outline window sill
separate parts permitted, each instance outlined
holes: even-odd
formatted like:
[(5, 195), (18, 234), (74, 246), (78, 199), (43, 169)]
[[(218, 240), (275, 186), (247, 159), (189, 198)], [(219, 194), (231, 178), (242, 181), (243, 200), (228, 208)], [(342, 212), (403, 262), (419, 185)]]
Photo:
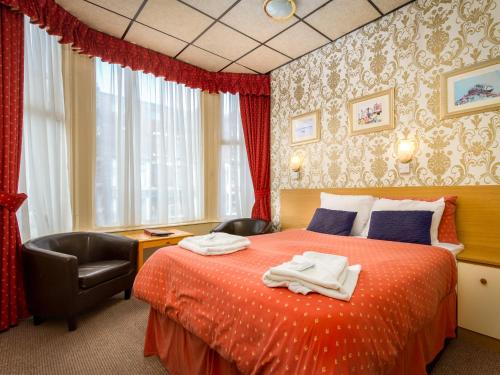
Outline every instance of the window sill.
[(96, 232), (109, 233), (114, 233), (128, 231), (140, 230), (148, 228), (162, 228), (166, 229), (171, 228), (176, 228), (181, 229), (181, 227), (190, 226), (202, 225), (207, 224), (219, 224), (221, 221), (211, 220), (202, 220), (198, 221), (186, 222), (171, 224), (144, 225), (139, 226), (119, 227), (108, 227), (104, 228), (100, 227), (99, 228), (95, 228), (92, 230)]

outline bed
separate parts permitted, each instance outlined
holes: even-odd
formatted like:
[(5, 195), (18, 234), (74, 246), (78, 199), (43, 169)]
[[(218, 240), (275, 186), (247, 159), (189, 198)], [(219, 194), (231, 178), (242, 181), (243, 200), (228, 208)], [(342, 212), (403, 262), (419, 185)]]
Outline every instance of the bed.
[[(290, 228), (303, 226), (300, 220), (307, 221), (310, 209), (315, 206), (319, 191), (282, 191), (282, 223), (287, 231), (252, 237), (252, 245), (246, 250), (225, 256), (203, 257), (177, 247), (161, 249), (148, 260), (136, 277), (134, 294), (151, 305), (144, 350), (145, 355), (157, 355), (171, 374), (347, 374), (356, 373), (379, 374), (424, 374), (426, 366), (442, 350), (446, 338), (454, 337), (456, 326), (456, 293), (457, 271), (455, 257), (451, 250), (440, 247), (330, 235)], [(299, 295), (282, 288), (266, 288), (261, 281), (262, 274), (270, 267), (285, 261), (305, 250), (310, 250), (347, 256), (351, 263), (361, 263), (363, 268), (354, 294), (349, 303), (315, 294)], [(402, 196), (413, 192), (400, 191)], [(465, 238), (472, 239), (469, 232)], [(467, 197), (464, 206), (468, 208)]]

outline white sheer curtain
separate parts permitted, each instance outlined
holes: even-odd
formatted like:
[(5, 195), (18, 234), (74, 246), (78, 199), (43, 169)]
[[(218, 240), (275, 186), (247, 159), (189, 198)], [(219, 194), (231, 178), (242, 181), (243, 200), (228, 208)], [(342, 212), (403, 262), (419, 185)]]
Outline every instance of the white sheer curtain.
[(25, 26), (24, 109), (23, 140), (19, 190), (27, 193), (28, 198), (19, 212), (20, 229), (23, 240), (48, 234), (72, 230), (72, 219), (68, 171), (68, 159), (64, 104), (61, 53), (61, 47), (57, 40), (35, 25), (30, 24), (25, 16)]
[(219, 217), (223, 220), (242, 217), (250, 217), (252, 208), (254, 201), (254, 192), (249, 167), (242, 126), (239, 102), (239, 95), (235, 95), (227, 93), (220, 94), (221, 131), (220, 136), (219, 181)]
[(195, 221), (203, 218), (203, 206), (202, 131), (201, 125), (200, 90), (193, 89), (146, 74), (96, 60), (96, 150), (95, 205), (96, 225), (100, 227), (127, 226)]

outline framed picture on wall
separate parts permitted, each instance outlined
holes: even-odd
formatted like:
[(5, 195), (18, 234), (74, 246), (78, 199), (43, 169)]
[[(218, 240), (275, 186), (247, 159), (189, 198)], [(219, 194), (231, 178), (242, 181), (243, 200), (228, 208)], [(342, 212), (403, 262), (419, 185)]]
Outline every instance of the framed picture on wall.
[(312, 112), (293, 117), (290, 120), (291, 144), (292, 146), (296, 145), (300, 145), (318, 141), (320, 138), (320, 112), (321, 111), (317, 110)]
[(365, 134), (378, 131), (394, 128), (394, 88), (386, 90), (354, 99), (348, 102), (348, 106), (351, 135)]
[(493, 60), (477, 64), (446, 73), (441, 75), (441, 95), (440, 118), (445, 119), (500, 109), (500, 59)]

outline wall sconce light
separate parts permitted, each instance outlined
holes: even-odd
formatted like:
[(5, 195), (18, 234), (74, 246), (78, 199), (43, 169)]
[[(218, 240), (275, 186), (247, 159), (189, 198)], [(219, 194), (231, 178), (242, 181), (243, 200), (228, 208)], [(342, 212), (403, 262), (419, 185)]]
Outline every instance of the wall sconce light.
[(399, 166), (399, 170), (400, 174), (406, 174), (410, 173), (410, 163), (414, 156), (417, 148), (417, 144), (416, 140), (412, 139), (402, 139), (397, 141), (396, 146), (396, 154), (398, 159), (400, 163)]
[(296, 154), (293, 154), (290, 160), (290, 164), (291, 174), (292, 179), (296, 180), (300, 178), (300, 170), (302, 166), (303, 158), (299, 153), (294, 153)]
[(416, 150), (417, 144), (416, 146), (416, 141), (411, 139), (402, 139), (397, 142), (397, 156), (400, 162), (405, 164), (410, 162), (412, 160)]

